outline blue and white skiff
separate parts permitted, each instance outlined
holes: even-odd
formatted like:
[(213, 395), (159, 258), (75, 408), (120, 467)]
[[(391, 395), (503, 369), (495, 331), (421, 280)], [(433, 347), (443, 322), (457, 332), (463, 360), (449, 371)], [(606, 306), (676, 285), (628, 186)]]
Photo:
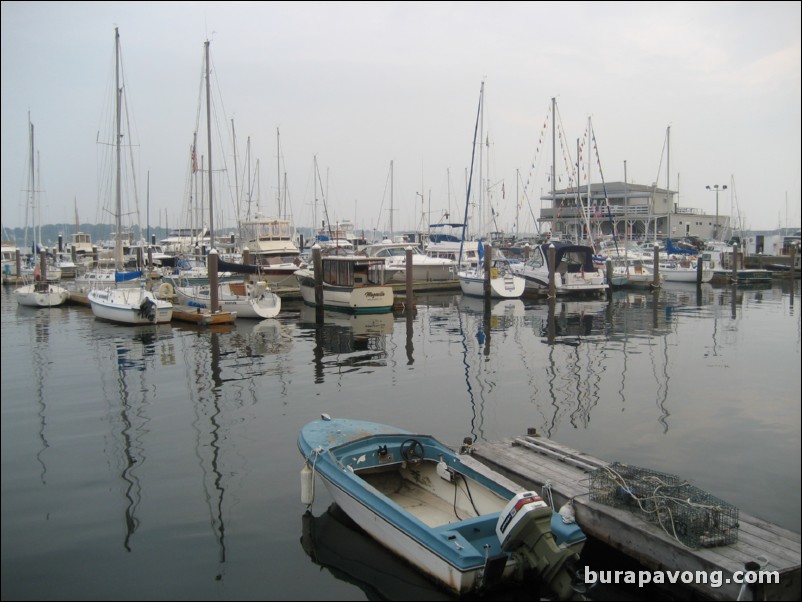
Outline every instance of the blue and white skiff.
[(391, 426), (358, 420), (332, 419), (325, 415), (301, 428), (298, 444), (305, 461), (302, 473), (302, 500), (310, 507), (314, 498), (314, 474), (319, 474), (338, 506), (367, 533), (450, 591), (459, 595), (481, 590), (506, 581), (522, 581), (536, 575), (556, 599), (571, 599), (576, 595), (573, 588), (574, 570), (585, 536), (575, 523), (568, 524), (534, 492), (524, 490), (465, 455), (458, 454), (429, 435), (414, 434)]

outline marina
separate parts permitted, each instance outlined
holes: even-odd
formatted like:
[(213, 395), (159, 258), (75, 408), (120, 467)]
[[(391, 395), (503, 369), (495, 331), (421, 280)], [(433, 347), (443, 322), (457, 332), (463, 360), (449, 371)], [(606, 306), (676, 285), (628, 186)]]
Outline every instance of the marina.
[[(667, 283), (654, 292), (614, 291), (609, 299), (543, 301), (516, 299), (493, 301), (486, 315), (483, 300), (462, 297), (458, 291), (415, 291), (415, 313), (352, 315), (327, 311), (320, 325), (312, 307), (285, 298), (277, 318), (204, 327), (187, 322), (128, 327), (95, 319), (88, 307), (76, 304), (40, 309), (18, 307), (8, 286), (2, 291), (3, 362), (3, 599), (139, 597), (270, 599), (363, 599), (371, 568), (343, 580), (343, 572), (322, 571), (308, 552), (310, 522), (327, 516), (333, 500), (321, 486), (308, 513), (299, 496), (297, 436), (302, 426), (325, 412), (337, 417), (358, 416), (433, 435), (457, 450), (466, 436), (474, 440), (474, 461), (532, 427), (545, 439), (592, 457), (676, 474), (740, 510), (739, 545), (755, 540), (745, 517), (776, 526), (777, 532), (799, 534), (799, 280), (782, 280), (763, 290)], [(592, 569), (629, 567), (635, 560), (625, 555), (612, 567), (608, 562), (622, 553), (581, 516), (590, 490), (587, 480), (573, 484), (580, 527), (593, 532), (581, 558)], [(691, 591), (669, 587), (673, 599), (721, 598), (722, 593)], [(381, 565), (389, 580), (408, 571), (402, 560)], [(610, 596), (610, 586), (600, 585), (588, 591), (588, 598)], [(778, 553), (762, 550), (774, 565), (788, 567)], [(728, 569), (746, 560), (747, 553), (736, 552)], [(526, 597), (529, 590), (512, 588), (506, 595)], [(642, 595), (642, 589), (629, 585), (629, 596)], [(671, 550), (662, 539), (652, 551)], [(642, 551), (636, 566), (650, 566)], [(551, 479), (555, 499), (563, 490)], [(630, 537), (625, 552), (637, 553)], [(675, 570), (694, 567), (681, 561)]]

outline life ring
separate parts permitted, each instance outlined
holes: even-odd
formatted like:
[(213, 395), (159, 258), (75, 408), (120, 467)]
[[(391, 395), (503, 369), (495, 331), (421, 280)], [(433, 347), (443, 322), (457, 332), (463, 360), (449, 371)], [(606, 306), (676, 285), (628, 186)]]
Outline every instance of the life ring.
[(174, 290), (173, 285), (167, 282), (163, 282), (160, 286), (158, 290), (158, 294), (159, 298), (164, 299), (172, 299), (174, 295)]

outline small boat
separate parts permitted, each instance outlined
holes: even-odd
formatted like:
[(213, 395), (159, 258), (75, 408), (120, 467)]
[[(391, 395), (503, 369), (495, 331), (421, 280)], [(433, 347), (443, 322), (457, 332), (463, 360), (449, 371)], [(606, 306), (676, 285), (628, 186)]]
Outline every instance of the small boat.
[[(496, 299), (508, 299), (519, 298), (524, 294), (526, 283), (524, 279), (513, 271), (509, 262), (504, 258), (498, 259), (494, 258), (489, 276), (490, 297)], [(483, 242), (478, 240), (478, 250), (479, 264), (474, 267), (464, 267), (458, 271), (458, 277), (463, 294), (468, 296), (481, 297), (485, 296), (485, 286), (486, 280), (484, 262)]]
[(144, 282), (140, 280), (140, 286), (136, 287), (104, 288), (93, 288), (87, 295), (93, 314), (98, 318), (122, 324), (139, 325), (169, 323), (172, 318), (173, 306), (171, 302), (157, 298), (152, 292), (145, 289)]
[[(658, 262), (659, 273), (663, 278), (665, 282), (677, 282), (696, 283), (699, 277), (697, 270), (696, 260), (691, 261), (686, 259), (682, 260), (669, 259)], [(703, 263), (701, 278), (701, 283), (706, 283), (711, 281), (715, 272)], [(646, 270), (653, 273), (653, 269), (647, 263)]]
[(65, 303), (69, 297), (69, 291), (63, 287), (59, 286), (52, 282), (44, 281), (36, 281), (32, 283), (26, 284), (14, 290), (14, 295), (19, 305), (30, 307), (53, 307), (61, 305)]
[(308, 506), (313, 505), (315, 473), (319, 474), (337, 505), (361, 528), (387, 548), (396, 553), (447, 590), (458, 595), (479, 592), (504, 583), (520, 581), (536, 576), (557, 600), (572, 599), (576, 594), (576, 564), (586, 537), (576, 523), (567, 523), (536, 492), (524, 490), (471, 458), (467, 440), (460, 455), (433, 438), (386, 425), (358, 420), (332, 419), (325, 415), (303, 426), (297, 443), (305, 461), (302, 471), (302, 501)]
[[(324, 308), (355, 313), (383, 313), (392, 311), (394, 296), (392, 287), (386, 284), (385, 263), (384, 258), (371, 258), (351, 255), (322, 257), (322, 295)], [(316, 307), (315, 284), (315, 274), (311, 266), (296, 271), (295, 275), (298, 281), (302, 297), (306, 304)]]
[[(218, 299), (220, 309), (225, 312), (235, 312), (238, 318), (257, 319), (275, 318), (281, 310), (281, 299), (278, 295), (271, 291), (265, 281), (259, 280), (254, 282), (246, 281), (240, 282), (226, 281), (218, 284)], [(201, 285), (191, 285), (183, 281), (174, 280), (170, 282), (163, 282), (159, 288), (160, 296), (169, 297), (174, 293), (177, 303), (194, 307), (207, 308), (211, 307), (211, 290), (209, 284)]]

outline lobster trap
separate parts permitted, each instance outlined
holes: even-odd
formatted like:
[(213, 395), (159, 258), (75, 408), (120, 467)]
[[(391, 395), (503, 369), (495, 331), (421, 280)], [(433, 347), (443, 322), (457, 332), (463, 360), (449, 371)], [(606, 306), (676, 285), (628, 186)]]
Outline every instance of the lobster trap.
[(590, 476), (590, 500), (603, 504), (631, 511), (646, 520), (657, 524), (669, 535), (691, 548), (710, 547), (733, 544), (737, 541), (738, 527), (738, 509), (708, 493), (682, 480), (676, 475), (619, 463), (615, 463), (594, 470)]

